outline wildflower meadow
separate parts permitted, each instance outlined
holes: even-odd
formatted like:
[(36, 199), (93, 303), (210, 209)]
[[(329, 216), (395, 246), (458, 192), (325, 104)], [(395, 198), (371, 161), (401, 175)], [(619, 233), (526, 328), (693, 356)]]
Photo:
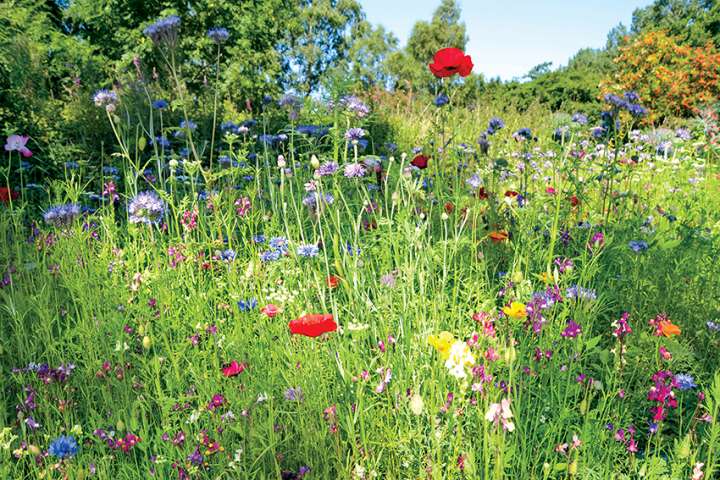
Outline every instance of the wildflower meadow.
[(434, 91), (409, 105), (393, 100), (395, 93), (372, 94), (340, 88), (308, 96), (293, 90), (237, 103), (218, 88), (223, 56), (234, 35), (221, 25), (202, 32), (213, 53), (202, 60), (216, 69), (206, 79), (185, 75), (182, 42), (185, 18), (169, 15), (152, 19), (139, 32), (159, 66), (146, 70), (142, 56), (131, 65), (134, 80), (108, 83), (86, 98), (97, 120), (78, 129), (108, 129), (111, 135), (91, 160), (79, 155), (40, 175), (47, 149), (21, 130), (5, 135), (0, 196), (0, 313), (4, 327), (0, 343), (0, 478), (15, 479), (710, 479), (720, 477), (720, 257), (720, 173), (717, 142), (720, 123), (713, 108), (698, 109), (682, 121), (659, 123), (651, 92), (608, 88), (592, 110), (509, 109), (492, 102), (469, 107), (458, 100), (478, 60), (457, 47), (443, 46), (426, 58), (422, 71), (434, 82)]

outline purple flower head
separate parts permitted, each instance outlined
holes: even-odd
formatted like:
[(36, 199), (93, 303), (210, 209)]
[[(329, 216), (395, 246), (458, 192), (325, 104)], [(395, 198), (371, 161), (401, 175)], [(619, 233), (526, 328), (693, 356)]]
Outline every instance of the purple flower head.
[(568, 319), (566, 327), (560, 335), (566, 338), (575, 338), (583, 332), (581, 326), (571, 319)]
[(165, 212), (165, 204), (155, 192), (151, 191), (147, 191), (137, 194), (130, 202), (127, 208), (129, 216), (129, 221), (136, 224), (141, 223), (149, 225), (152, 224), (159, 224)]
[(79, 205), (72, 203), (50, 206), (43, 216), (45, 222), (56, 227), (67, 227), (71, 225), (75, 219), (79, 217), (81, 213), (81, 208)]
[(166, 44), (173, 47), (177, 41), (177, 36), (181, 21), (179, 17), (175, 15), (173, 15), (158, 20), (144, 29), (143, 32), (146, 36), (150, 37), (155, 44)]
[(229, 31), (225, 28), (219, 27), (215, 27), (208, 30), (207, 35), (212, 41), (219, 45), (225, 42), (229, 37)]
[(364, 129), (358, 127), (354, 127), (347, 130), (344, 135), (345, 139), (351, 142), (356, 142), (366, 135), (366, 133)]

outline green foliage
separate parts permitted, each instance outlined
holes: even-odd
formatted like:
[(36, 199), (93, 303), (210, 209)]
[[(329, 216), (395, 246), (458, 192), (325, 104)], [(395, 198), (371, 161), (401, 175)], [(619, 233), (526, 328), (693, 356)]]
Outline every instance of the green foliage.
[(709, 40), (720, 48), (720, 4), (715, 0), (657, 0), (652, 4), (646, 7), (637, 9), (633, 14), (631, 29), (633, 34), (639, 34), (654, 30), (661, 30), (666, 31), (671, 35), (680, 39), (681, 43), (685, 43), (694, 46), (704, 46)]
[(433, 56), (439, 49), (452, 47), (464, 50), (468, 39), (465, 24), (461, 22), (461, 9), (455, 0), (442, 0), (440, 6), (436, 9), (430, 22), (420, 21), (415, 24), (404, 50), (393, 54), (389, 60), (391, 70), (395, 76), (395, 87), (407, 90), (417, 90), (433, 92), (438, 88), (439, 82), (431, 73), (428, 68), (428, 64), (432, 62)]

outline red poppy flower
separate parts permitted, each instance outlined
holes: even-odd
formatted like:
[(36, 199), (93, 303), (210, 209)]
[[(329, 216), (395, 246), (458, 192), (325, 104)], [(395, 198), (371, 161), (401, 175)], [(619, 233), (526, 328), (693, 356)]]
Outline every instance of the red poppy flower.
[(288, 325), (292, 334), (297, 334), (312, 337), (318, 337), (324, 333), (336, 331), (337, 330), (337, 326), (331, 314), (306, 314), (294, 320), (290, 321)]
[(333, 275), (328, 275), (330, 276), (326, 277), (326, 282), (327, 286), (331, 289), (333, 289), (337, 288), (341, 280), (340, 277)]
[(435, 77), (440, 78), (449, 77), (458, 74), (463, 77), (467, 77), (472, 72), (473, 64), (470, 56), (465, 54), (462, 50), (455, 48), (445, 48), (436, 52), (433, 63), (429, 64), (429, 68)]
[(428, 163), (429, 159), (428, 157), (422, 154), (418, 154), (418, 155), (414, 157), (410, 164), (420, 169), (424, 169), (427, 168)]
[(229, 364), (222, 368), (223, 375), (226, 377), (233, 377), (243, 372), (246, 368), (246, 364), (234, 360)]
[(518, 196), (518, 192), (510, 190), (504, 193), (505, 197), (511, 197), (513, 198)]
[(7, 204), (11, 199), (14, 200), (19, 197), (19, 192), (10, 189), (6, 187), (0, 187), (0, 203)]
[(453, 203), (451, 202), (446, 202), (444, 205), (444, 209), (445, 211), (448, 215), (452, 213), (454, 211), (455, 207)]
[(478, 190), (478, 191), (477, 195), (479, 199), (484, 200), (489, 198), (489, 195), (487, 191), (486, 191), (484, 187), (480, 187)]
[(577, 196), (573, 195), (568, 199), (573, 207), (577, 206), (580, 202)]

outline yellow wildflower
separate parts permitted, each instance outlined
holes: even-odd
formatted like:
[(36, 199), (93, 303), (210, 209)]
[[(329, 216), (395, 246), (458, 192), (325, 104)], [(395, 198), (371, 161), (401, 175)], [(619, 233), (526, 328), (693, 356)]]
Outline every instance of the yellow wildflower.
[(526, 305), (518, 302), (512, 302), (509, 307), (505, 306), (502, 310), (504, 314), (510, 318), (515, 319), (523, 319), (527, 317)]
[(443, 360), (447, 359), (449, 355), (449, 351), (451, 347), (454, 342), (454, 337), (451, 332), (446, 331), (442, 331), (439, 335), (428, 335), (428, 343), (437, 350)]

